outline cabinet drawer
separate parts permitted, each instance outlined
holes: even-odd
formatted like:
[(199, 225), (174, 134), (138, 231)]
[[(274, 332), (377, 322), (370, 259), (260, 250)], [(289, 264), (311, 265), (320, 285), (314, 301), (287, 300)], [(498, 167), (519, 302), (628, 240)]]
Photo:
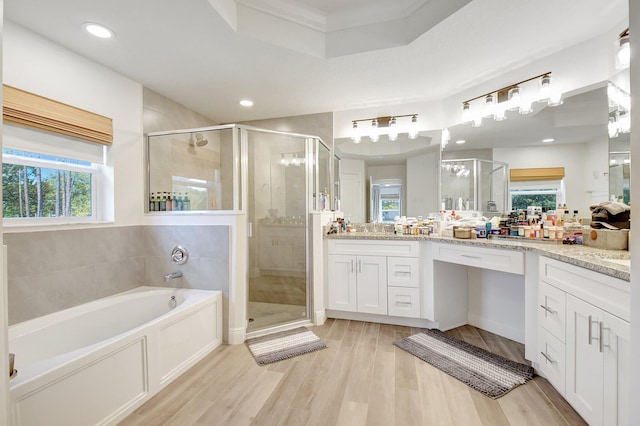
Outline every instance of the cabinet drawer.
[(565, 344), (559, 340), (544, 328), (539, 326), (538, 331), (538, 351), (537, 358), (539, 369), (542, 373), (561, 395), (565, 396), (565, 373), (566, 367)]
[(565, 342), (566, 294), (565, 292), (543, 282), (539, 282), (537, 312), (538, 310), (538, 324), (543, 327), (562, 342)]
[(387, 268), (388, 286), (414, 287), (419, 287), (419, 258), (395, 257), (387, 257)]
[(388, 287), (388, 314), (391, 316), (418, 318), (420, 317), (420, 306), (419, 299), (420, 293), (419, 288), (391, 287)]
[(434, 260), (440, 260), (453, 263), (517, 274), (524, 274), (524, 257), (523, 252), (513, 250), (484, 248), (484, 247), (465, 246), (461, 244), (434, 244), (433, 251)]
[(405, 257), (419, 257), (419, 241), (387, 240), (367, 240), (363, 239), (359, 240), (328, 239), (328, 254), (360, 255), (402, 256)]
[(630, 321), (630, 282), (626, 281), (563, 262), (541, 256), (539, 264), (539, 279), (581, 299), (627, 321)]

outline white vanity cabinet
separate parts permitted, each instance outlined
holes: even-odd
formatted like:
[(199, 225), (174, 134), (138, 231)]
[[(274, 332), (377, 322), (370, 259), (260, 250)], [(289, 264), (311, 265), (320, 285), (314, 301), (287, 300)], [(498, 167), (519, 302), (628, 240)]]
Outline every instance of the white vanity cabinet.
[(413, 241), (357, 240), (346, 240), (337, 239), (328, 241), (327, 286), (327, 308), (331, 310), (415, 318), (420, 318), (419, 242)]
[(328, 295), (328, 308), (353, 312), (358, 312), (378, 314), (387, 314), (386, 256), (369, 256), (341, 255), (329, 254), (328, 259), (329, 278)]
[(630, 365), (629, 340), (630, 336), (629, 315), (629, 283), (624, 281), (578, 267), (542, 257), (540, 263), (538, 334), (539, 354), (538, 360), (539, 369), (590, 425), (607, 425), (628, 424), (627, 414), (629, 405), (628, 376)]

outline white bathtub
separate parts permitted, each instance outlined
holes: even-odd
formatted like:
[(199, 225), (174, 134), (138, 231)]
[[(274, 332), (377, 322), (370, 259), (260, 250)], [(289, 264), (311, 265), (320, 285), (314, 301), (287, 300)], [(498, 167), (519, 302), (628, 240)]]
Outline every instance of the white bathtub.
[[(77, 425), (109, 425), (117, 423), (220, 344), (222, 337), (222, 301), (220, 291), (182, 290), (151, 287), (141, 287), (133, 290), (14, 325), (9, 328), (9, 350), (15, 354), (15, 368), (19, 373), (10, 383), (12, 420), (16, 426)], [(169, 302), (172, 295), (176, 297), (177, 307), (170, 309)]]

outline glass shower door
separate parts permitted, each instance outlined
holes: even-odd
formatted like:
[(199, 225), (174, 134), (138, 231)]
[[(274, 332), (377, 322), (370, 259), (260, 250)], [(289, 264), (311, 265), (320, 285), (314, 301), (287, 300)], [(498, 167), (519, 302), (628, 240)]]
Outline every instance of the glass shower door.
[(307, 261), (308, 180), (307, 145), (305, 138), (278, 133), (247, 129), (248, 176), (247, 189), (248, 200), (247, 207), (248, 221), (251, 225), (251, 236), (249, 240), (249, 265), (248, 332), (308, 318)]

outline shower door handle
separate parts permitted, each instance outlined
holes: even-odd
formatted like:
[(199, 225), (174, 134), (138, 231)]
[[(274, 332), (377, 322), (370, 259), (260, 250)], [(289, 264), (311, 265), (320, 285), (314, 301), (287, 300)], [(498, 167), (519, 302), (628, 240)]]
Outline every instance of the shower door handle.
[(252, 222), (250, 222), (248, 223), (248, 227), (247, 234), (248, 238), (251, 238), (252, 236)]

